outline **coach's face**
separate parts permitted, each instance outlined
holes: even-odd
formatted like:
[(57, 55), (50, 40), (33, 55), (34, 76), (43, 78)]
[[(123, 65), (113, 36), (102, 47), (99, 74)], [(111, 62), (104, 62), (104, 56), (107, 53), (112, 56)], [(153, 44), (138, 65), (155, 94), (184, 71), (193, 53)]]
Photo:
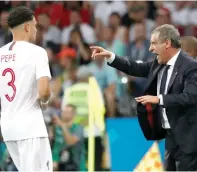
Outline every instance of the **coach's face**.
[(167, 58), (166, 51), (167, 49), (166, 42), (163, 42), (159, 40), (159, 33), (153, 33), (151, 36), (150, 46), (149, 51), (151, 51), (153, 53), (157, 55), (158, 63), (161, 64), (166, 64), (167, 62)]

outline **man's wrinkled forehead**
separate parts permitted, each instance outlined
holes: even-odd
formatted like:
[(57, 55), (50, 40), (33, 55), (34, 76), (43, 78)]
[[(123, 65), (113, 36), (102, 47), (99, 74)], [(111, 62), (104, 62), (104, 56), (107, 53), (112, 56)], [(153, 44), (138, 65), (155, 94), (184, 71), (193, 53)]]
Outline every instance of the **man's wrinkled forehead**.
[(151, 35), (151, 41), (156, 42), (160, 41), (159, 40), (159, 32), (153, 32)]

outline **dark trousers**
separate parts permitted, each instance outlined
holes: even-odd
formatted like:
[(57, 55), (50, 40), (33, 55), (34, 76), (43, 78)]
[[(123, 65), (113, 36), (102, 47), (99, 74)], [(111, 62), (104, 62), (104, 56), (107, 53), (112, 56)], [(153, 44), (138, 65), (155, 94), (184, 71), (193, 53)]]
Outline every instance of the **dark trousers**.
[[(172, 130), (168, 130), (166, 134), (166, 148), (165, 157), (165, 161), (164, 165), (165, 171), (197, 171), (197, 152), (191, 154), (187, 154), (182, 151), (178, 145), (176, 145), (173, 135), (171, 131)], [(190, 144), (189, 142), (188, 144)]]

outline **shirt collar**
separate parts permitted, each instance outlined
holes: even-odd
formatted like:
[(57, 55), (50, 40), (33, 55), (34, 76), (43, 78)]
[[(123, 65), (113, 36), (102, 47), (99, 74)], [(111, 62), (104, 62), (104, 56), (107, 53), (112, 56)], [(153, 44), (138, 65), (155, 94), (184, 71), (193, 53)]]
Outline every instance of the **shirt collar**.
[(167, 62), (167, 65), (174, 66), (179, 54), (180, 54), (181, 49)]

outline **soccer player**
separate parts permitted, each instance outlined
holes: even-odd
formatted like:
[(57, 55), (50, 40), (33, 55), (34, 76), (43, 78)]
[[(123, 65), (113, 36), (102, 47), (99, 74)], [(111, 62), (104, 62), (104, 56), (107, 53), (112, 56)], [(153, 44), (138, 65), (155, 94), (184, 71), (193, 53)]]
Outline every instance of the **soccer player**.
[(1, 101), (1, 127), (2, 135), (8, 150), (16, 166), (19, 171), (25, 171), (29, 172), (34, 171), (52, 171), (52, 158), (50, 145), (41, 107), (46, 105), (48, 103), (50, 96), (50, 89), (49, 84), (51, 76), (48, 63), (48, 59), (46, 51), (42, 48), (33, 44), (36, 37), (36, 21), (33, 13), (29, 8), (23, 7), (17, 7), (10, 12), (8, 19), (8, 24), (13, 36), (13, 41), (0, 48), (0, 79), (1, 91), (0, 95)]

